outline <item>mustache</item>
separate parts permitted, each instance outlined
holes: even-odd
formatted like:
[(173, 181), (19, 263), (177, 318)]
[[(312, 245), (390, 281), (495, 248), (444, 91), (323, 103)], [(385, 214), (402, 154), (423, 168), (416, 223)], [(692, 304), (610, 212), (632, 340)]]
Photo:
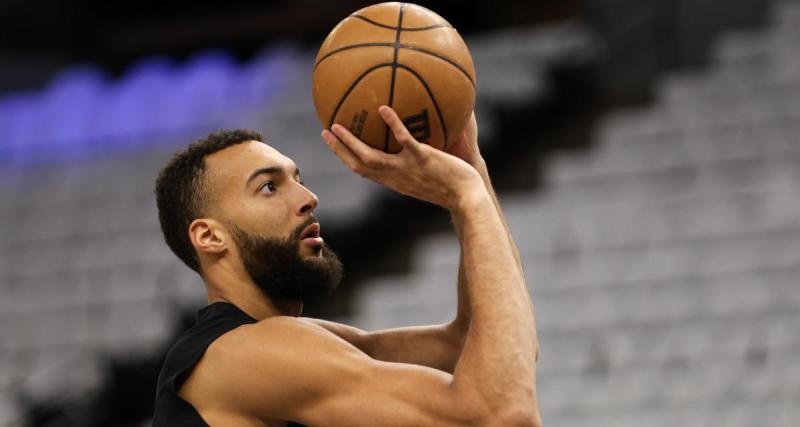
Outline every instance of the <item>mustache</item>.
[(302, 233), (307, 227), (314, 223), (318, 222), (315, 216), (312, 214), (297, 227), (292, 233), (290, 237), (292, 241), (299, 241)]

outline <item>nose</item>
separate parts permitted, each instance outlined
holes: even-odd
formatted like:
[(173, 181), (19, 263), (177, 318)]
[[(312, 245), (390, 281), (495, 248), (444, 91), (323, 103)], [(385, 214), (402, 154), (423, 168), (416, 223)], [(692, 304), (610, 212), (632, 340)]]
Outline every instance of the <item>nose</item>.
[(302, 216), (306, 214), (311, 213), (315, 210), (319, 203), (318, 197), (312, 192), (306, 188), (300, 185), (301, 190), (303, 193), (303, 198), (300, 204), (298, 209), (297, 214)]

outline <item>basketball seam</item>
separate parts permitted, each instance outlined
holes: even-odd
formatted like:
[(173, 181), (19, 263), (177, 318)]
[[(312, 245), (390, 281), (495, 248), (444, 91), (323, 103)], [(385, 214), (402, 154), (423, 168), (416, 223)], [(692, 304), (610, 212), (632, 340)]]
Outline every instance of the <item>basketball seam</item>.
[(344, 46), (336, 49), (326, 54), (316, 62), (314, 66), (314, 70), (318, 67), (321, 62), (331, 56), (342, 51), (356, 48), (371, 47), (390, 47), (394, 46), (394, 43), (384, 42), (373, 42), (371, 43), (363, 43), (351, 45)]
[(337, 114), (346, 99), (359, 82), (364, 78), (370, 73), (380, 68), (391, 66), (391, 63), (381, 63), (373, 66), (366, 70), (357, 78), (355, 80), (346, 91), (339, 100), (330, 118), (328, 128), (330, 129), (334, 123)]
[(396, 49), (408, 49), (436, 57), (450, 64), (460, 71), (470, 82), (475, 90), (475, 83), (467, 71), (455, 62), (444, 56), (420, 47), (398, 43), (376, 42), (374, 43), (366, 43), (343, 46), (328, 53), (318, 60), (314, 66), (314, 71), (318, 67), (320, 63), (329, 57), (344, 50), (367, 47), (396, 47)]
[[(405, 6), (405, 3), (401, 3), (399, 11), (398, 22), (394, 46), (394, 58), (393, 56), (391, 79), (389, 89), (389, 95), (388, 106), (393, 107), (394, 85), (395, 87), (396, 72), (398, 65), (398, 56), (399, 48), (398, 48), (400, 37), (402, 30), (402, 23)], [(384, 152), (388, 152), (390, 136), (390, 129), (387, 123), (385, 129), (384, 148)]]
[[(382, 28), (394, 30), (398, 29), (398, 27), (394, 27), (389, 25), (380, 23), (358, 14), (352, 14), (346, 18), (355, 18), (360, 19), (368, 23)], [(403, 27), (399, 28), (400, 30), (405, 31), (421, 31), (438, 28), (455, 28), (448, 24), (435, 24), (430, 26), (422, 27)]]
[(458, 64), (452, 60), (442, 55), (436, 53), (427, 49), (415, 46), (409, 45), (402, 45), (399, 47), (403, 48), (416, 51), (422, 53), (438, 58), (450, 64), (456, 68), (464, 74), (475, 90), (475, 84), (468, 72), (464, 69)]
[(444, 137), (444, 141), (443, 150), (446, 150), (448, 144), (447, 131), (447, 127), (437, 102), (432, 92), (427, 84), (421, 76), (415, 70), (408, 66), (403, 64), (399, 64), (398, 67), (406, 70), (416, 77), (423, 86), (428, 94), (433, 104), (440, 122), (442, 129)]

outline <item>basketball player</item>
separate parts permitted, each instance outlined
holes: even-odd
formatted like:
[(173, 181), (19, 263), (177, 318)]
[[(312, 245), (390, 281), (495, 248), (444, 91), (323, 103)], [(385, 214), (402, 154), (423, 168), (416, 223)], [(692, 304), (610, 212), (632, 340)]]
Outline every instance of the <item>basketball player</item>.
[[(212, 426), (236, 427), (301, 425), (325, 426), (540, 426), (535, 385), (535, 367), (538, 351), (533, 310), (515, 247), (490, 185), (487, 171), (477, 145), (477, 127), (474, 115), (461, 138), (446, 153), (415, 141), (394, 111), (385, 105), (378, 110), (403, 148), (399, 154), (387, 154), (369, 147), (338, 124), (321, 134), (333, 152), (356, 173), (400, 193), (442, 206), (450, 212), (462, 250), (458, 275), (458, 307), (456, 319), (446, 324), (368, 332), (322, 320), (300, 317), (304, 298), (335, 289), (341, 278), (341, 264), (325, 245), (314, 212), (319, 199), (304, 186), (295, 163), (264, 143), (259, 135), (245, 131), (215, 132), (178, 153), (161, 172), (156, 185), (159, 217), (166, 242), (178, 257), (201, 276), (207, 288), (209, 305), (200, 310), (196, 325), (184, 333), (170, 351), (159, 375), (154, 422), (155, 427)], [(365, 249), (382, 244), (379, 235), (364, 243)]]

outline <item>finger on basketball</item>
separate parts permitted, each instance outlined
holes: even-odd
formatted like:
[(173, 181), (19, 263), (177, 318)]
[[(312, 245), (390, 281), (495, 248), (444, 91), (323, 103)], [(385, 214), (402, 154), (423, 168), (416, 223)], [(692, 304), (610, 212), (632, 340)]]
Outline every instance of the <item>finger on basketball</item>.
[(341, 141), (335, 134), (328, 130), (323, 130), (321, 135), (335, 155), (349, 168), (355, 171), (361, 166), (361, 162), (353, 152), (344, 144)]
[(343, 144), (344, 143), (357, 158), (366, 165), (372, 167), (383, 167), (387, 161), (386, 157), (387, 155), (366, 144), (344, 127), (338, 124), (333, 124), (332, 130)]
[(390, 128), (399, 144), (405, 149), (407, 149), (413, 153), (418, 153), (419, 151), (418, 143), (412, 136), (396, 113), (391, 107), (385, 106), (379, 107), (379, 112), (384, 120)]

